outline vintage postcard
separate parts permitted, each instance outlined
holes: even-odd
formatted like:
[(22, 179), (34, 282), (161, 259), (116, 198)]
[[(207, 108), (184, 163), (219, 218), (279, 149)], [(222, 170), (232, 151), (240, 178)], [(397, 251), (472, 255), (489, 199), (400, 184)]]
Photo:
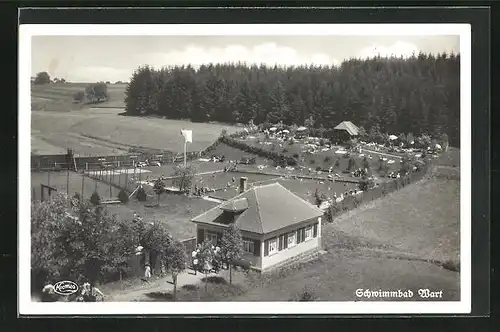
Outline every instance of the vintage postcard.
[(369, 24), (187, 25), (20, 25), (19, 57), (19, 310), (21, 314), (90, 315), (123, 314), (355, 314), (470, 313), (471, 304), (471, 32), (468, 24)]

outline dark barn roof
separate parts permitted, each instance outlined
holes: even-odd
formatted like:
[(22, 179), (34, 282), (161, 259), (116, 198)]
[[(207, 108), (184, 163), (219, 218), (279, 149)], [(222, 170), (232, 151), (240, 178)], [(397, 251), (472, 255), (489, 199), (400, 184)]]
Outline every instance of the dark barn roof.
[(260, 186), (256, 186), (192, 219), (192, 222), (214, 224), (227, 224), (233, 221), (240, 230), (261, 234), (266, 234), (308, 220), (319, 217), (323, 215), (323, 211), (315, 206), (299, 197), (278, 183), (273, 183)]

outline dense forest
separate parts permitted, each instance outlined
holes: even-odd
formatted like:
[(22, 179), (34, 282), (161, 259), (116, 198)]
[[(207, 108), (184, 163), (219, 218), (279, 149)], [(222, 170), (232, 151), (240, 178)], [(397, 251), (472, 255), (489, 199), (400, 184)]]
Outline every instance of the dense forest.
[(436, 136), (446, 133), (452, 146), (459, 146), (460, 96), (460, 55), (443, 53), (438, 55), (421, 53), (409, 58), (385, 58), (379, 57), (363, 60), (353, 58), (345, 61), (339, 66), (303, 66), (293, 67), (235, 64), (203, 65), (196, 69), (190, 66), (165, 67), (160, 70), (143, 65), (134, 72), (126, 91), (126, 114), (131, 115), (157, 115), (172, 119), (188, 119), (199, 122), (215, 121), (229, 123), (248, 123), (252, 118), (255, 124), (282, 122), (289, 125), (303, 125), (331, 129), (342, 121), (348, 120), (365, 129), (389, 133), (412, 133), (416, 135), (424, 133)]

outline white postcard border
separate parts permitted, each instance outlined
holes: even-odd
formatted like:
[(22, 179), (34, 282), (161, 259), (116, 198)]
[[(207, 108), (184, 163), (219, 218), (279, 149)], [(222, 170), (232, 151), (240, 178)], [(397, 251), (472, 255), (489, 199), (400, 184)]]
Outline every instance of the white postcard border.
[[(200, 25), (194, 24), (168, 25), (19, 25), (19, 61), (18, 162), (18, 307), (20, 315), (119, 315), (124, 314), (139, 315), (152, 314), (156, 315), (251, 314), (417, 314), (423, 313), (438, 314), (470, 313), (471, 307), (471, 94), (471, 28), (469, 24), (282, 24)], [(306, 35), (324, 36), (335, 35), (395, 35), (399, 36), (418, 35), (460, 35), (460, 64), (461, 112), (460, 116), (461, 154), (460, 166), (461, 172), (460, 189), (461, 193), (460, 280), (461, 301), (446, 302), (414, 301), (369, 302), (365, 301), (351, 302), (184, 302), (156, 302), (50, 303), (32, 302), (30, 291), (30, 262), (31, 252), (30, 229), (30, 206), (31, 96), (31, 36), (52, 35), (57, 36), (84, 35), (196, 35), (200, 36), (225, 35), (257, 36)]]

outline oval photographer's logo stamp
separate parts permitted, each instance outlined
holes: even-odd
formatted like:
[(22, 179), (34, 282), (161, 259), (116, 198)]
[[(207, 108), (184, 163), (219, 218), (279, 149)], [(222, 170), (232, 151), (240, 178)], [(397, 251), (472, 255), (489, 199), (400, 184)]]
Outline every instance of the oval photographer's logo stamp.
[(54, 286), (54, 290), (57, 294), (62, 295), (69, 295), (73, 294), (77, 292), (79, 288), (77, 284), (71, 281), (58, 281)]

